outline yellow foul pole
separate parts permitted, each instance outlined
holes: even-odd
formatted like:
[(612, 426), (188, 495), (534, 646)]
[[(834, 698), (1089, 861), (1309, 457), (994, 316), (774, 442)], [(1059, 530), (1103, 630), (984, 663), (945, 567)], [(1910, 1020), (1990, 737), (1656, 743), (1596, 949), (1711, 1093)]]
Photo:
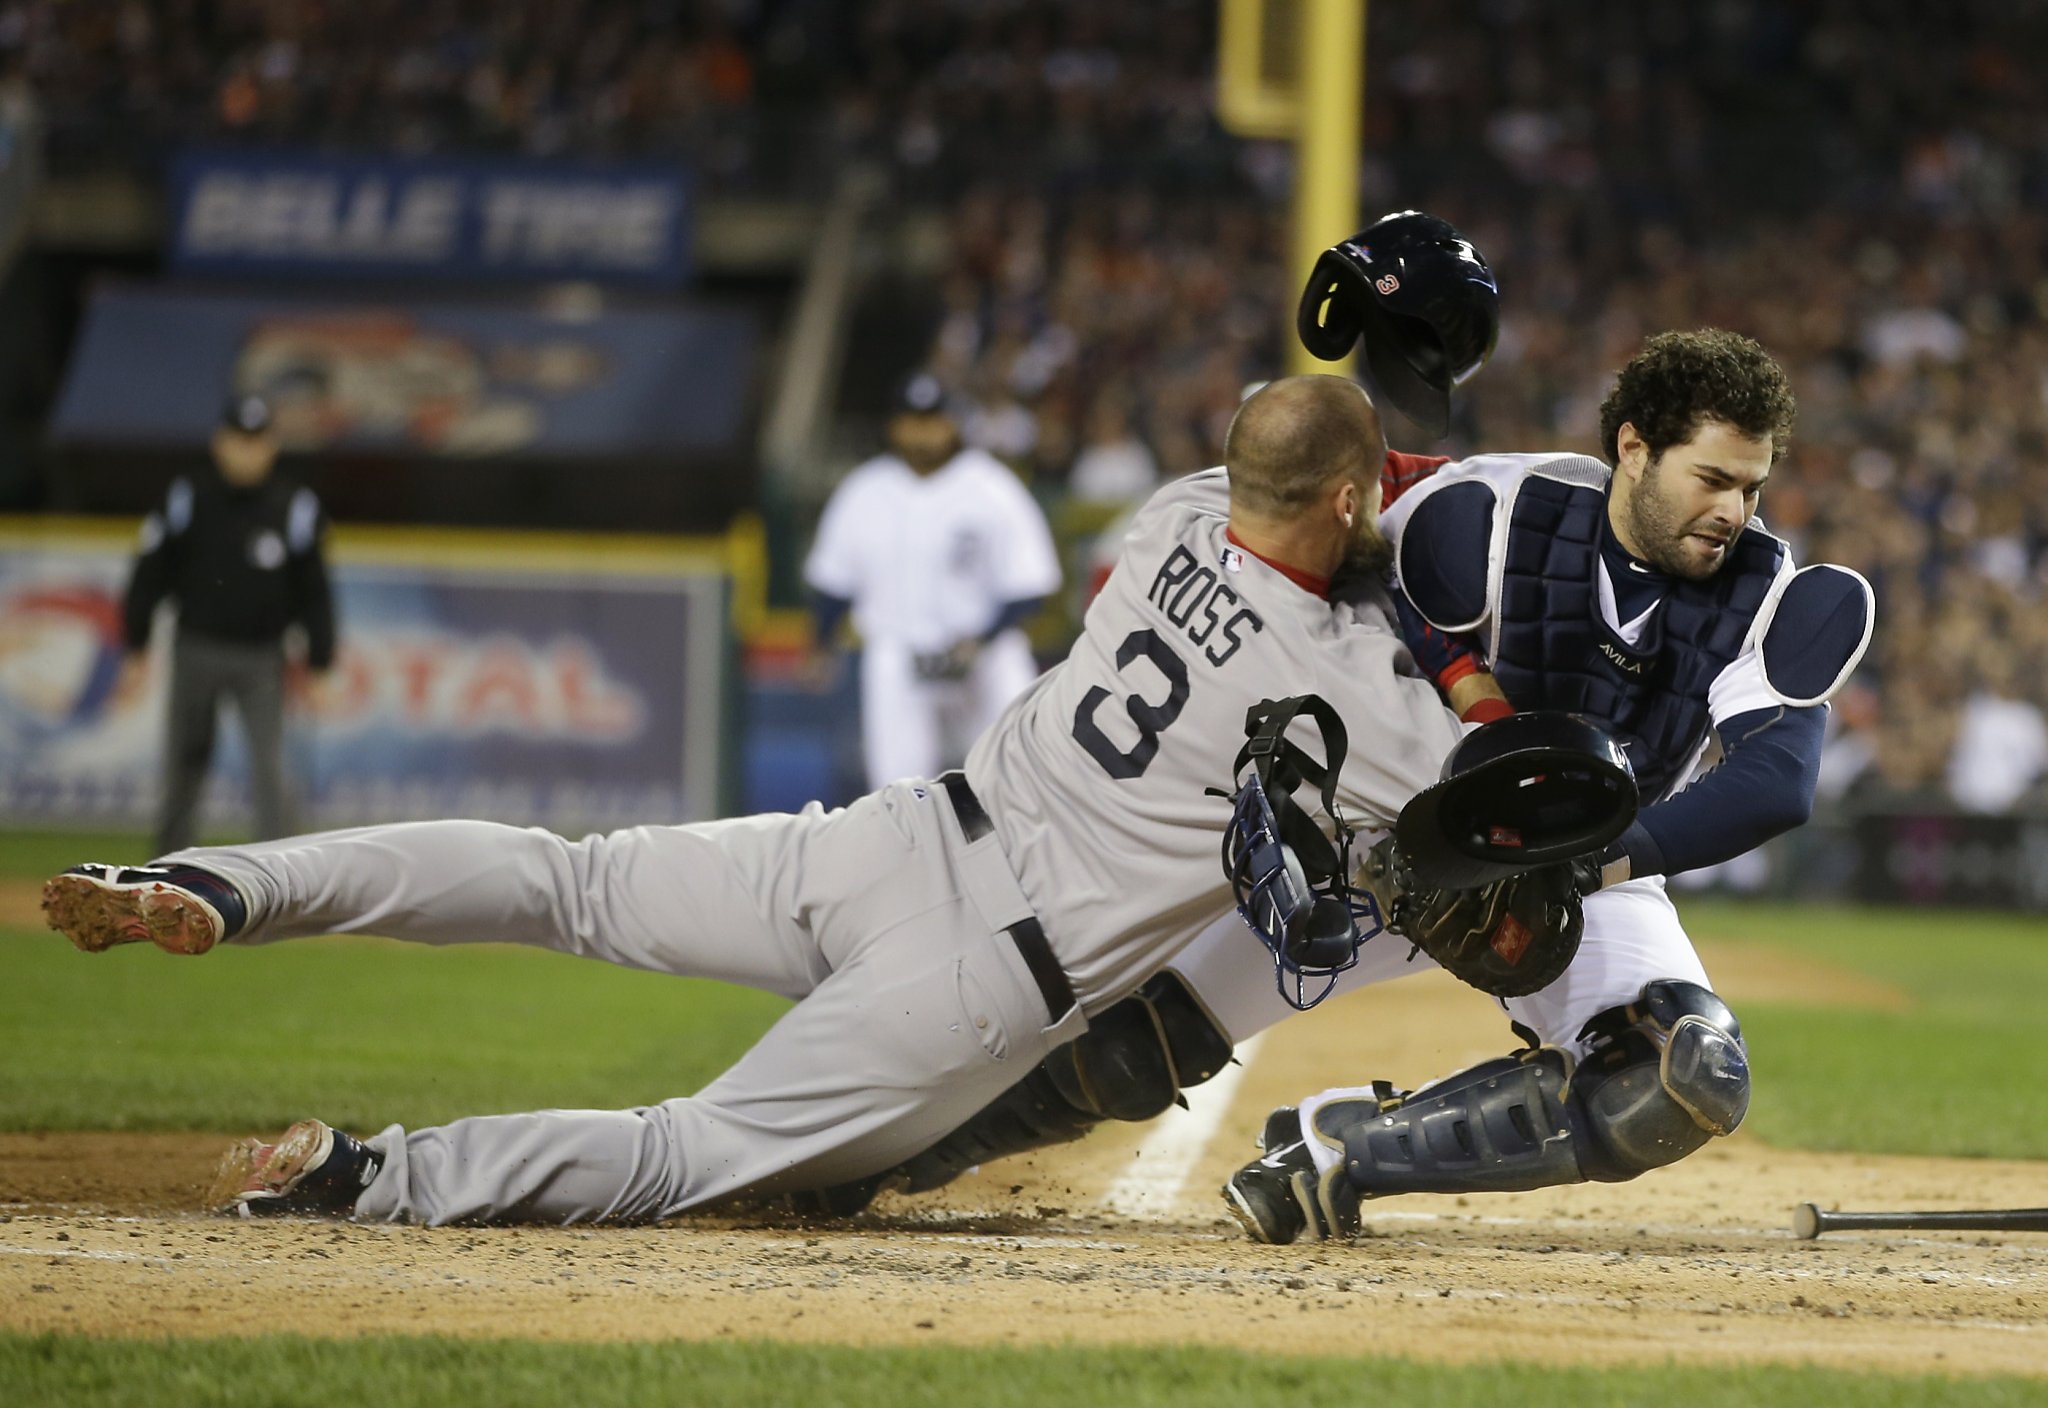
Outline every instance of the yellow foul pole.
[[(1367, 0), (1294, 0), (1299, 14), (1299, 100), (1296, 107), (1295, 178), (1290, 236), (1289, 299), (1297, 297), (1320, 252), (1358, 229), (1358, 174), (1363, 103), (1363, 72)], [(1294, 308), (1291, 300), (1286, 311), (1290, 329), (1286, 337), (1289, 373), (1345, 372), (1350, 364), (1325, 363), (1309, 355), (1291, 331)]]

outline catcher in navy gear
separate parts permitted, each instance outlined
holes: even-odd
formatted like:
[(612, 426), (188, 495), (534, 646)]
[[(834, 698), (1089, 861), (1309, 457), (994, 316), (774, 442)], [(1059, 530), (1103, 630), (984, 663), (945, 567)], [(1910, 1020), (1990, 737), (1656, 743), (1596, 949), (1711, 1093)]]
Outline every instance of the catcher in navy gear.
[[(1871, 588), (1853, 571), (1825, 564), (1800, 568), (1756, 515), (1765, 485), (1787, 444), (1795, 407), (1782, 371), (1756, 342), (1719, 329), (1654, 336), (1621, 371), (1601, 410), (1604, 463), (1573, 454), (1487, 455), (1442, 466), (1384, 516), (1394, 544), (1404, 630), (1419, 661), (1442, 682), (1491, 675), (1516, 708), (1569, 709), (1603, 722), (1622, 742), (1646, 805), (1601, 857), (1602, 890), (1585, 898), (1586, 935), (1578, 957), (1556, 985), (1506, 1006), (1529, 1047), (1406, 1093), (1386, 1081), (1319, 1093), (1269, 1118), (1262, 1157), (1225, 1185), (1229, 1207), (1253, 1238), (1274, 1243), (1355, 1232), (1361, 1199), (1400, 1193), (1523, 1189), (1583, 1180), (1617, 1181), (1675, 1160), (1738, 1125), (1749, 1103), (1749, 1072), (1738, 1021), (1713, 991), (1663, 889), (1664, 876), (1728, 860), (1805, 821), (1813, 801), (1828, 698), (1845, 682), (1867, 646), (1874, 618)], [(1258, 1023), (1250, 1013), (1229, 1012), (1196, 958), (1187, 976), (1236, 1039)]]

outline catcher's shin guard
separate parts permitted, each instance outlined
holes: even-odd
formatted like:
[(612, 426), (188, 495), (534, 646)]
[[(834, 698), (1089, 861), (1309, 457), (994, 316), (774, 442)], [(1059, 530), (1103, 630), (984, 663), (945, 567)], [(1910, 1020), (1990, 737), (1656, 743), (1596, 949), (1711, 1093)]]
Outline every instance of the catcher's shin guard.
[(1303, 1104), (1305, 1132), (1341, 1154), (1348, 1181), (1363, 1198), (1413, 1192), (1515, 1191), (1578, 1181), (1621, 1181), (1675, 1161), (1738, 1125), (1748, 1105), (1749, 1074), (1738, 1023), (1721, 999), (1695, 983), (1659, 980), (1646, 985), (1636, 1002), (1598, 1014), (1585, 1027), (1590, 1052), (1576, 1064), (1563, 1049), (1545, 1047), (1487, 1061), (1406, 1096), (1382, 1085), (1370, 1091), (1338, 1092)]
[(1413, 1095), (1390, 1093), (1383, 1085), (1370, 1091), (1342, 1092), (1304, 1103), (1304, 1120), (1315, 1139), (1343, 1153), (1343, 1168), (1355, 1190), (1367, 1197), (1426, 1191), (1514, 1191), (1582, 1180), (1564, 1104), (1571, 1063), (1567, 1054), (1555, 1048), (1542, 1048), (1522, 1055), (1501, 1057), (1473, 1066)]
[(922, 1193), (946, 1185), (969, 1169), (1001, 1157), (1073, 1141), (1104, 1120), (1142, 1121), (1154, 1118), (1182, 1099), (1180, 1091), (1212, 1078), (1232, 1057), (1229, 1039), (1179, 975), (1168, 970), (1155, 975), (1134, 994), (1097, 1015), (1083, 1035), (1057, 1049), (1020, 1081), (942, 1140), (891, 1171), (815, 1193), (792, 1195), (793, 1206), (812, 1214), (843, 1216), (859, 1212), (881, 1190)]

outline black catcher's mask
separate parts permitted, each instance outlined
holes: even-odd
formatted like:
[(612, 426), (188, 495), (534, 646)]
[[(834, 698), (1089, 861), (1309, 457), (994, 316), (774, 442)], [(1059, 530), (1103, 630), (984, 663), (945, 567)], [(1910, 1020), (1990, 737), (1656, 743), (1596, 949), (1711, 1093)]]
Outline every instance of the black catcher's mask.
[[(1352, 888), (1352, 833), (1336, 801), (1335, 788), (1348, 747), (1347, 731), (1336, 711), (1318, 696), (1306, 695), (1254, 705), (1246, 715), (1247, 741), (1233, 764), (1233, 777), (1240, 779), (1234, 795), (1211, 789), (1212, 795), (1231, 797), (1234, 811), (1222, 845), (1222, 865), (1231, 882), (1241, 917), (1271, 953), (1280, 996), (1300, 1011), (1313, 1006), (1332, 991), (1338, 974), (1354, 966), (1360, 946), (1385, 928), (1372, 895)], [(1320, 764), (1285, 736), (1290, 723), (1306, 714), (1320, 729), (1326, 761)], [(1304, 784), (1314, 788), (1337, 833), (1334, 843), (1293, 795)]]

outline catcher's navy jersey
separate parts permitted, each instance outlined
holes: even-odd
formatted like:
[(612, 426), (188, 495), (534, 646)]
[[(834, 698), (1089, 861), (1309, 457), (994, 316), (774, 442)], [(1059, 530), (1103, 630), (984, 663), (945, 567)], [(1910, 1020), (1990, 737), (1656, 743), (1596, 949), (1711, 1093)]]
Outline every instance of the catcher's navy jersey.
[[(1489, 663), (1500, 659), (1508, 610), (1504, 605), (1511, 510), (1529, 481), (1599, 488), (1606, 484), (1607, 466), (1578, 454), (1487, 454), (1445, 466), (1384, 514), (1381, 525), (1398, 546), (1404, 572), (1411, 564), (1410, 526), (1437, 497), (1483, 486), (1504, 509), (1486, 516), (1483, 541), (1456, 542), (1464, 575), (1484, 580), (1469, 617), (1457, 620), (1435, 619), (1444, 613), (1416, 603), (1433, 625), (1474, 640)], [(1708, 727), (1757, 710), (1818, 702), (1834, 690), (1832, 685), (1816, 699), (1790, 698), (1775, 680), (1760, 646), (1780, 598), (1797, 574), (1789, 552), (1776, 539), (1768, 539), (1776, 551), (1755, 590), (1759, 596), (1735, 619), (1736, 639), (1727, 659), (1700, 688), (1700, 718), (1670, 759), (1642, 753), (1646, 740), (1626, 735), (1628, 719), (1607, 717), (1577, 699), (1517, 699), (1525, 707), (1575, 707), (1623, 730), (1630, 755), (1656, 798), (1680, 791), (1692, 775), (1708, 741)], [(1635, 648), (1656, 624), (1654, 609), (1635, 619), (1624, 619), (1604, 564), (1595, 562), (1597, 607), (1609, 633), (1625, 648)], [(1644, 664), (1603, 647), (1615, 660), (1616, 678), (1631, 683), (1626, 671), (1644, 669)], [(1759, 521), (1752, 521), (1743, 535), (1769, 538)], [(1477, 552), (1480, 562), (1465, 563), (1461, 554)], [(1432, 543), (1429, 550), (1444, 551), (1444, 545)]]
[(1230, 804), (1205, 789), (1230, 790), (1247, 708), (1262, 699), (1314, 692), (1341, 712), (1351, 736), (1338, 796), (1360, 830), (1388, 826), (1411, 795), (1433, 782), (1464, 729), (1429, 683), (1408, 673), (1410, 661), (1379, 593), (1360, 603), (1334, 605), (1228, 541), (1226, 472), (1215, 468), (1166, 486), (1139, 512), (1070, 657), (1018, 700), (976, 745), (965, 767), (1025, 891), (1083, 1000), (1091, 1010), (1131, 989), (1233, 903), (1218, 856)]

